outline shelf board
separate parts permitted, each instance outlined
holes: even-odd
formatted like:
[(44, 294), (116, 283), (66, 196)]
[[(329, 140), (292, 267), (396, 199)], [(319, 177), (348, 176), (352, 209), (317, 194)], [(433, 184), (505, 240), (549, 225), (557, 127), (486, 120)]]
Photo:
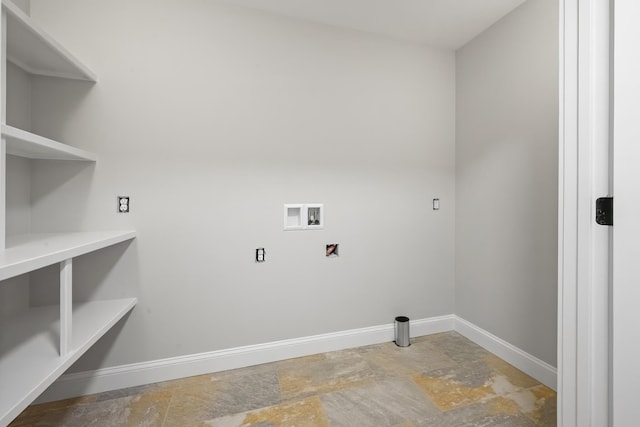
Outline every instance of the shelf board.
[(33, 308), (18, 316), (2, 322), (2, 333), (0, 337), (0, 376), (2, 384), (0, 388), (0, 425), (7, 425), (17, 416), (100, 338), (137, 304), (135, 297), (128, 299), (99, 301), (74, 304), (73, 317), (73, 341), (71, 350), (64, 358), (59, 355), (58, 341), (59, 331), (59, 306), (50, 306)]
[(30, 234), (7, 237), (7, 247), (4, 251), (0, 251), (0, 281), (69, 259), (135, 238), (135, 231), (106, 231), (102, 232), (82, 232), (47, 234)]
[(95, 74), (59, 43), (35, 24), (33, 19), (8, 0), (2, 0), (2, 8), (7, 16), (7, 59), (30, 74), (91, 81), (95, 83), (97, 79)]
[(95, 154), (19, 129), (14, 127), (2, 124), (0, 127), (2, 137), (6, 139), (7, 145), (7, 154), (33, 159), (69, 160), (84, 161), (96, 161), (97, 157)]

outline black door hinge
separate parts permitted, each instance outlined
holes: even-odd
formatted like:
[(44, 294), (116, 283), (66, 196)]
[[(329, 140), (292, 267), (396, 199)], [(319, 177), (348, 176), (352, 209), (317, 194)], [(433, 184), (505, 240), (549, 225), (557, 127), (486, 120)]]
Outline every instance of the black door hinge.
[(613, 226), (613, 197), (601, 197), (596, 200), (596, 210), (595, 219), (598, 224), (603, 225)]

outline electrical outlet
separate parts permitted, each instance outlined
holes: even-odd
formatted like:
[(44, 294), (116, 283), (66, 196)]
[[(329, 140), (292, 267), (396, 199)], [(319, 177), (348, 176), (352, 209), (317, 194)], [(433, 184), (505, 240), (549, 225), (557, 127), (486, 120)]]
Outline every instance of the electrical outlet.
[(118, 196), (118, 212), (121, 213), (129, 213), (130, 209), (130, 200), (129, 196)]

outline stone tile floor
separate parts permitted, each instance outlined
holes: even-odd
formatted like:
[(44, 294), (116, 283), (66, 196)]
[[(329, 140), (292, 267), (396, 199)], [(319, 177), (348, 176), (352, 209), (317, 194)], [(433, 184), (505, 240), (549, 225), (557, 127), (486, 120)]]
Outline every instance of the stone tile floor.
[(305, 357), (236, 370), (187, 378), (32, 406), (26, 409), (10, 426), (194, 426), (234, 427), (239, 426), (373, 426), (377, 427), (468, 426), (556, 426), (556, 393), (497, 357), (453, 331), (412, 339), (411, 347), (401, 348), (389, 343)]

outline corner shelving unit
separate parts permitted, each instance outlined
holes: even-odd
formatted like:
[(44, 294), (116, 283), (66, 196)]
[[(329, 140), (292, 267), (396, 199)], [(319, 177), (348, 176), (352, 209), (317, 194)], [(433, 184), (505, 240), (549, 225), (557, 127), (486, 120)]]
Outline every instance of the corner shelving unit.
[(38, 234), (6, 236), (6, 158), (10, 155), (28, 158), (95, 162), (98, 158), (95, 154), (10, 126), (6, 124), (6, 61), (10, 61), (30, 74), (81, 80), (96, 81), (96, 75), (60, 44), (38, 27), (29, 16), (8, 0), (2, 0), (2, 20), (0, 24), (0, 37), (2, 52), (0, 131), (0, 281), (28, 273), (43, 267), (60, 264), (60, 306), (29, 308), (16, 316), (0, 320), (0, 426), (7, 425), (18, 415), (100, 338), (137, 304), (136, 298), (72, 303), (72, 270), (75, 257), (136, 238), (135, 231), (114, 231)]

